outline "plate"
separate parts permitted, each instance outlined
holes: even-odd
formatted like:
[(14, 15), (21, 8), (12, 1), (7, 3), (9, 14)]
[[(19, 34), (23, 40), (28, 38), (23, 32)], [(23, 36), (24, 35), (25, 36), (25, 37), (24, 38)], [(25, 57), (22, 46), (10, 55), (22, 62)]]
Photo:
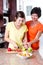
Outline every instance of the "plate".
[(32, 57), (32, 53), (18, 53), (17, 56), (23, 59), (29, 58)]

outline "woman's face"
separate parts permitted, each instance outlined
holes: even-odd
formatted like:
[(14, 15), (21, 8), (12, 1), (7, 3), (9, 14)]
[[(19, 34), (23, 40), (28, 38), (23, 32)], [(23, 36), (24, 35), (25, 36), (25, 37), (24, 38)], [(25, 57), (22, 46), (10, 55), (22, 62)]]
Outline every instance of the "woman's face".
[(38, 19), (38, 15), (35, 13), (34, 12), (31, 16), (31, 17), (33, 21), (37, 21)]
[(17, 26), (21, 26), (25, 21), (25, 19), (24, 18), (18, 17), (16, 20), (16, 22)]

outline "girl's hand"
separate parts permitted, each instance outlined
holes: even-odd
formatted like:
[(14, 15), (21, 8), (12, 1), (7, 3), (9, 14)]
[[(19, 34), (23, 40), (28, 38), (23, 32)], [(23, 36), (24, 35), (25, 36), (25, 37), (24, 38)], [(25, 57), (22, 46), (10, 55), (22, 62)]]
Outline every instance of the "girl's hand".
[(13, 41), (11, 39), (11, 44), (15, 47), (13, 48), (18, 48), (17, 44)]

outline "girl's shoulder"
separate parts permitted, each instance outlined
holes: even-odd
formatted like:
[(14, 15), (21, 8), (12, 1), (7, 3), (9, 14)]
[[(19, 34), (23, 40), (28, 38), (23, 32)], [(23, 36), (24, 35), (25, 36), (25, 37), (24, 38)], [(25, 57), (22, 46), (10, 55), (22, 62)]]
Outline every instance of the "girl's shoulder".
[(10, 22), (8, 22), (7, 25), (11, 25), (15, 23), (12, 21)]

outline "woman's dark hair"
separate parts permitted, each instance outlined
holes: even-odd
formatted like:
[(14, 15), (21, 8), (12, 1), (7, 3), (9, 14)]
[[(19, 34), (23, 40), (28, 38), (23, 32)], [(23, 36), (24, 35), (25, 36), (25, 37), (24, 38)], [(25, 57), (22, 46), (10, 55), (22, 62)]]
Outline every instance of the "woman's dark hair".
[(31, 15), (35, 13), (38, 15), (38, 19), (41, 15), (41, 8), (39, 7), (34, 7), (31, 11)]
[[(25, 19), (25, 15), (23, 11), (17, 11), (15, 15), (16, 20), (19, 16), (20, 17)], [(14, 18), (14, 20), (15, 20), (15, 19)]]

